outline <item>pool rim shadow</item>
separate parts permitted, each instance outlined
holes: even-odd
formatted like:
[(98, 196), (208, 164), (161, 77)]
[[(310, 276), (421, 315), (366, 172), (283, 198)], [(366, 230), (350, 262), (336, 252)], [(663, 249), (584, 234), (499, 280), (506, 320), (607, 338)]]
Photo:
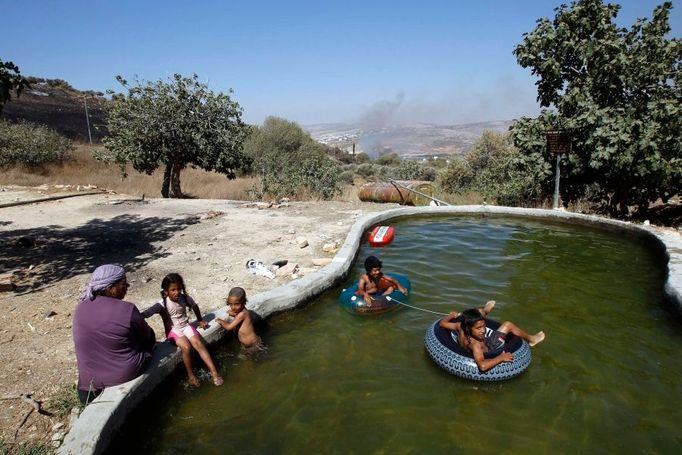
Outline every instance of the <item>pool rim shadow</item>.
[[(321, 294), (345, 280), (350, 273), (361, 244), (369, 228), (381, 223), (410, 217), (497, 216), (538, 219), (593, 227), (640, 236), (653, 240), (653, 246), (661, 255), (666, 272), (663, 292), (668, 304), (676, 311), (678, 316), (682, 315), (682, 237), (678, 233), (657, 229), (653, 227), (594, 216), (556, 210), (520, 208), (484, 205), (471, 206), (405, 207), (369, 214), (357, 220), (351, 228), (343, 245), (330, 264), (311, 274), (280, 287), (255, 295), (249, 299), (249, 308), (263, 318), (304, 305)], [(180, 352), (167, 341), (158, 344), (154, 351), (152, 363), (140, 377), (118, 386), (108, 388), (95, 400), (85, 408), (58, 450), (59, 454), (95, 454), (105, 452), (126, 418), (181, 362)], [(216, 324), (212, 324), (202, 334), (208, 344), (214, 344), (221, 340), (226, 333)], [(217, 311), (207, 314), (207, 318), (226, 318), (227, 308), (222, 308)]]

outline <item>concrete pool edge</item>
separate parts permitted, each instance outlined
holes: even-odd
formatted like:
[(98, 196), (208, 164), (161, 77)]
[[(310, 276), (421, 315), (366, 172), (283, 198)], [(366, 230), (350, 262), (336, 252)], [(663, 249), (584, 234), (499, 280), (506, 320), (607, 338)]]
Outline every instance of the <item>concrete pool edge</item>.
[[(488, 215), (563, 221), (640, 234), (655, 240), (665, 255), (667, 275), (664, 286), (664, 294), (674, 305), (678, 313), (682, 315), (682, 236), (674, 232), (663, 231), (651, 227), (589, 215), (561, 211), (490, 206), (447, 206), (443, 207), (404, 207), (367, 215), (357, 220), (350, 229), (345, 242), (330, 264), (311, 274), (281, 287), (250, 297), (249, 308), (263, 317), (298, 307), (338, 284), (349, 274), (365, 232), (372, 226), (389, 220), (424, 215), (444, 216), (453, 215)], [(127, 383), (106, 389), (96, 400), (84, 409), (76, 423), (57, 452), (63, 454), (100, 453), (105, 451), (128, 415), (172, 372), (181, 361), (180, 353), (168, 342), (157, 344), (151, 365), (143, 375)], [(225, 333), (216, 323), (201, 333), (209, 344), (219, 341)], [(207, 314), (205, 318), (226, 317), (226, 308)]]

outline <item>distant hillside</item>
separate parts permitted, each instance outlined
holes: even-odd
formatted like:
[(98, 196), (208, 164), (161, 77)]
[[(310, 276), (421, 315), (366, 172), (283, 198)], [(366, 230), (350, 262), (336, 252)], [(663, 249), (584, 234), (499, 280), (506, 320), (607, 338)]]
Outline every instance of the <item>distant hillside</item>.
[(466, 154), (485, 130), (490, 130), (500, 133), (506, 133), (513, 122), (505, 120), (456, 125), (440, 125), (420, 123), (416, 124), (397, 126), (368, 131), (350, 124), (324, 124), (310, 125), (304, 127), (315, 139), (330, 146), (334, 146), (351, 151), (354, 144), (356, 153), (365, 152), (374, 158), (387, 153), (396, 153), (402, 157), (414, 159), (457, 154)]
[(0, 113), (0, 117), (12, 121), (25, 121), (45, 125), (74, 140), (89, 142), (88, 129), (85, 113), (85, 102), (87, 102), (87, 108), (93, 142), (99, 142), (106, 133), (105, 108), (107, 101), (100, 93), (89, 91), (80, 91), (72, 88), (64, 81), (32, 78), (31, 87), (23, 92), (19, 97), (13, 96), (11, 101), (5, 104)]

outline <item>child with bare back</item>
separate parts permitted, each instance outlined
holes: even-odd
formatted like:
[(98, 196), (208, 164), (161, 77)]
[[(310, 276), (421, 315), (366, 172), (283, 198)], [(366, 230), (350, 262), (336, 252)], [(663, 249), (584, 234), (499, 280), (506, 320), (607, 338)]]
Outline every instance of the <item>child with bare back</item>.
[(394, 279), (383, 274), (382, 269), (382, 263), (376, 256), (368, 256), (365, 261), (364, 266), (367, 273), (364, 274), (360, 277), (356, 294), (363, 298), (368, 307), (371, 307), (374, 299), (378, 297), (392, 294), (397, 288), (402, 294), (407, 294), (407, 289), (402, 286)]
[(229, 322), (216, 317), (216, 321), (227, 331), (235, 330), (238, 338), (243, 348), (249, 352), (255, 352), (263, 349), (262, 340), (255, 332), (250, 313), (245, 307), (247, 301), (245, 289), (239, 287), (234, 287), (229, 291), (226, 302), (229, 307), (228, 315), (234, 318)]
[(468, 309), (462, 312), (452, 311), (439, 322), (440, 327), (456, 332), (459, 345), (466, 351), (471, 352), (480, 371), (484, 372), (501, 363), (513, 361), (513, 354), (503, 350), (499, 355), (489, 359), (484, 358), (484, 354), (496, 351), (503, 348), (507, 334), (511, 333), (527, 341), (530, 347), (534, 346), (544, 340), (545, 334), (541, 331), (531, 336), (510, 321), (503, 322), (497, 330), (493, 330), (490, 334), (486, 336), (486, 323), (485, 318), (493, 309), (496, 301), (490, 301), (481, 309)]

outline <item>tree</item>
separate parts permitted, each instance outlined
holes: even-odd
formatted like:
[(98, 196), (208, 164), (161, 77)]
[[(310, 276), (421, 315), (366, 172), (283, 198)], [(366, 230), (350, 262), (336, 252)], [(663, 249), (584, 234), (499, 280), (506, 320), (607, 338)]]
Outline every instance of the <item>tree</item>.
[(266, 119), (261, 127), (256, 127), (244, 144), (245, 151), (253, 161), (253, 169), (262, 179), (262, 192), (277, 196), (292, 196), (303, 188), (324, 199), (329, 199), (339, 192), (338, 184), (339, 166), (326, 154), (324, 146), (313, 139), (294, 122), (271, 116)]
[(102, 142), (113, 155), (113, 159), (124, 170), (126, 164), (130, 163), (136, 171), (151, 174), (161, 165), (165, 166), (161, 193), (163, 197), (182, 197), (180, 182), (180, 172), (189, 165), (225, 174), (228, 179), (234, 179), (238, 171), (248, 168), (250, 160), (241, 150), (249, 128), (241, 121), (242, 108), (228, 94), (214, 93), (194, 75), (190, 78), (175, 74), (168, 82), (160, 81), (132, 86), (121, 77), (116, 78), (122, 86), (128, 90), (128, 94), (113, 94), (111, 105), (108, 112), (108, 126), (109, 134)]
[(16, 91), (16, 95), (19, 96), (23, 89), (30, 87), (28, 81), (20, 75), (20, 69), (12, 62), (4, 62), (0, 58), (0, 110), (1, 112), (5, 103), (11, 100), (12, 91)]
[(533, 169), (529, 169), (517, 149), (513, 146), (509, 134), (500, 134), (486, 129), (465, 157), (454, 157), (446, 167), (438, 174), (437, 183), (439, 187), (453, 194), (476, 193), (480, 194), (487, 199), (503, 205), (529, 205), (541, 198), (541, 191), (538, 185)]
[(562, 159), (562, 199), (566, 203), (585, 196), (589, 190), (591, 199), (602, 204), (605, 210), (613, 214), (628, 214), (628, 205), (635, 205), (643, 213), (658, 197), (665, 201), (680, 192), (682, 185), (682, 151), (681, 147), (682, 117), (680, 113), (680, 59), (682, 48), (678, 39), (668, 39), (671, 2), (666, 2), (654, 9), (652, 20), (638, 19), (630, 29), (620, 28), (613, 22), (621, 6), (613, 4), (605, 4), (600, 0), (581, 0), (556, 8), (555, 20), (539, 19), (535, 30), (524, 35), (523, 41), (513, 50), (518, 62), (537, 76), (538, 100), (544, 109), (537, 119), (523, 118), (511, 125), (514, 143), (524, 152), (527, 164), (535, 169), (536, 175), (543, 177), (542, 185), (546, 189), (550, 188), (554, 173), (547, 172), (553, 160), (545, 149), (544, 135), (548, 129), (564, 129), (572, 135), (573, 153)]

